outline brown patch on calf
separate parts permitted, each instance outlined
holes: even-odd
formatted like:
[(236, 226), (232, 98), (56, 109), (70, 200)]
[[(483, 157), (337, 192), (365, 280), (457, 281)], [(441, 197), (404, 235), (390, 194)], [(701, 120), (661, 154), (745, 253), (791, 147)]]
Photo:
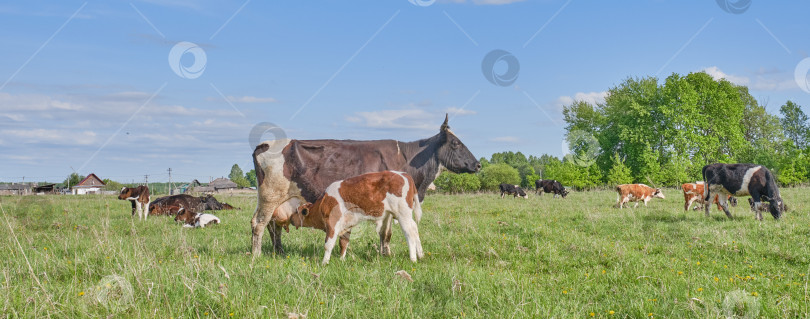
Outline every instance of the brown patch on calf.
[(254, 167), (256, 173), (257, 181), (257, 185), (261, 185), (263, 183), (265, 176), (263, 169), (258, 162), (257, 158), (260, 154), (269, 150), (270, 145), (262, 143), (257, 146), (253, 153), (253, 157)]
[(292, 224), (297, 227), (309, 227), (324, 230), (327, 234), (327, 238), (331, 238), (334, 234), (334, 226), (342, 215), (338, 206), (338, 201), (333, 197), (326, 194), (313, 203), (306, 203), (298, 207), (297, 212), (290, 217)]
[(383, 201), (387, 193), (400, 197), (402, 196), (402, 191), (405, 181), (400, 175), (390, 172), (381, 172), (377, 174), (363, 175), (347, 179), (342, 182), (338, 191), (341, 197), (344, 201), (347, 209), (351, 210), (360, 209), (367, 215), (377, 217), (382, 216), (384, 209)]
[(409, 208), (413, 209), (414, 207), (414, 199), (417, 193), (417, 190), (414, 182), (412, 178), (407, 174), (402, 174), (406, 176), (409, 184), (408, 194), (407, 192), (406, 197), (406, 201), (409, 207)]

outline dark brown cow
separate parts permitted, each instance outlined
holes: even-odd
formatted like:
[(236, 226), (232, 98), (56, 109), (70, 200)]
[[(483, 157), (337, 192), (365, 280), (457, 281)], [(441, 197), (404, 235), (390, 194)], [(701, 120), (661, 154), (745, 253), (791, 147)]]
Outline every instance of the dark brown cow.
[(149, 213), (152, 215), (176, 215), (181, 207), (190, 213), (200, 213), (207, 210), (227, 210), (234, 209), (231, 205), (217, 201), (212, 195), (208, 195), (197, 197), (185, 194), (180, 194), (157, 198), (149, 207)]
[(130, 200), (132, 207), (132, 215), (133, 217), (137, 211), (139, 219), (146, 219), (148, 214), (148, 209), (150, 200), (150, 196), (149, 187), (141, 185), (133, 188), (123, 187), (118, 197), (119, 200)]
[[(419, 201), (423, 200), (428, 187), (443, 169), (458, 173), (467, 173), (479, 171), (481, 165), (461, 141), (449, 128), (446, 118), (436, 136), (412, 142), (389, 140), (357, 141), (351, 140), (278, 140), (261, 143), (256, 148), (253, 155), (258, 184), (258, 205), (252, 221), (252, 250), (254, 257), (261, 254), (262, 237), (266, 228), (272, 233), (275, 252), (283, 253), (281, 242), (281, 229), (289, 224), (289, 218), (302, 203), (315, 202), (330, 183), (367, 173), (389, 170), (403, 171), (413, 177), (419, 196)], [(343, 234), (347, 240), (350, 233)]]

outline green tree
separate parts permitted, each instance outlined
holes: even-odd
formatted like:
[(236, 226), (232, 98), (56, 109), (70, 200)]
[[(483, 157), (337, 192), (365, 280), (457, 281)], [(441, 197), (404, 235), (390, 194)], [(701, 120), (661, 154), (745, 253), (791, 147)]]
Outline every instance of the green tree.
[(257, 187), (257, 178), (256, 174), (255, 169), (252, 169), (246, 173), (245, 176), (245, 177), (248, 181), (250, 186), (253, 187)]
[(121, 191), (121, 190), (124, 186), (124, 185), (118, 182), (108, 179), (102, 179), (105, 184), (104, 190), (111, 191)]
[(446, 192), (455, 193), (477, 191), (481, 185), (479, 178), (473, 174), (458, 174), (447, 171), (440, 174), (434, 181), (434, 183), (438, 189)]
[(800, 149), (807, 149), (810, 132), (810, 126), (807, 125), (808, 117), (802, 110), (800, 106), (789, 100), (785, 104), (780, 107), (780, 112), (782, 116), (780, 120), (784, 133), (793, 144)]
[(229, 179), (235, 183), (240, 187), (249, 187), (250, 183), (239, 166), (237, 165), (239, 164), (234, 164), (229, 175)]
[(505, 183), (517, 185), (521, 182), (520, 175), (517, 169), (505, 163), (498, 164), (492, 164), (480, 171), (479, 175), (480, 179), (481, 189), (493, 191), (498, 189), (498, 187), (501, 183)]
[(66, 187), (72, 187), (74, 186), (83, 180), (86, 176), (80, 175), (74, 172), (69, 175), (63, 182), (63, 186)]
[(614, 153), (612, 157), (612, 166), (607, 176), (607, 183), (612, 186), (616, 185), (632, 183), (633, 179), (632, 178), (630, 169), (624, 164), (624, 160), (619, 157), (618, 153)]

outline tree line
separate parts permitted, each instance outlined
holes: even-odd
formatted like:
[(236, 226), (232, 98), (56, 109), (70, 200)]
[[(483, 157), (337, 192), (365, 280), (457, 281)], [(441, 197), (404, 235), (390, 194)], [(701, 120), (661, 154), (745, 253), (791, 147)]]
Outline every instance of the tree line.
[(772, 114), (750, 94), (746, 86), (736, 85), (724, 79), (716, 80), (702, 71), (685, 75), (673, 74), (660, 83), (657, 77), (629, 78), (609, 89), (604, 102), (595, 104), (579, 100), (563, 108), (567, 143), (572, 153), (563, 158), (547, 155), (527, 157), (520, 152), (504, 152), (493, 154), (490, 159), (482, 158), (482, 170), (476, 174), (442, 173), (434, 183), (441, 190), (451, 192), (495, 190), (500, 183), (510, 183), (533, 189), (535, 179), (556, 179), (566, 186), (581, 190), (626, 183), (651, 183), (657, 186), (674, 186), (702, 179), (701, 168), (710, 163), (753, 163), (763, 165), (773, 171), (781, 186), (794, 186), (810, 181), (810, 126), (801, 106), (789, 100), (779, 107), (778, 114)]

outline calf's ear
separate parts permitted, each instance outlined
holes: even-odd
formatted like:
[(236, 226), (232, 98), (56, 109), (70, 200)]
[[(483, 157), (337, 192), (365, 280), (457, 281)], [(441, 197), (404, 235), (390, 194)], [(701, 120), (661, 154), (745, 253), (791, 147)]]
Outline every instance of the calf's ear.
[(304, 216), (307, 216), (309, 212), (309, 208), (305, 207), (299, 209), (300, 213)]

